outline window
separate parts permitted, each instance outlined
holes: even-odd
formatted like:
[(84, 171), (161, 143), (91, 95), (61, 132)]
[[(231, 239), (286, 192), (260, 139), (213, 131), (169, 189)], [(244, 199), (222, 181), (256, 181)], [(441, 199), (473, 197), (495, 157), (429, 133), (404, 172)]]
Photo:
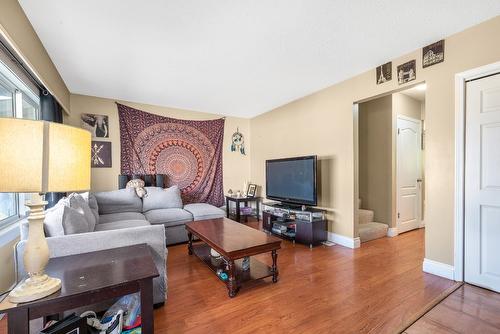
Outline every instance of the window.
[[(0, 117), (11, 117), (31, 119), (39, 119), (39, 96), (31, 91), (22, 81), (0, 61)], [(12, 222), (16, 221), (24, 215), (26, 211), (24, 204), (29, 194), (0, 193), (0, 228), (4, 227)]]

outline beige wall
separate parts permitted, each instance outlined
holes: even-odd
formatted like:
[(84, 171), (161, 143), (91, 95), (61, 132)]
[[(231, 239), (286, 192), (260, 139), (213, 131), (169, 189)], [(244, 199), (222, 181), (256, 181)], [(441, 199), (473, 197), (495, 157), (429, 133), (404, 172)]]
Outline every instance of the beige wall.
[(418, 120), (422, 120), (422, 104), (420, 101), (401, 93), (393, 93), (392, 96), (393, 109), (394, 109), (396, 115), (401, 115), (413, 118)]
[(329, 160), (329, 176), (328, 197), (323, 198), (322, 205), (330, 207), (334, 213), (331, 231), (350, 237), (355, 236), (354, 217), (354, 161), (353, 156), (354, 136), (352, 109), (352, 103), (425, 81), (427, 85), (426, 100), (426, 180), (426, 258), (453, 265), (454, 205), (454, 74), (500, 60), (500, 43), (495, 43), (500, 32), (500, 16), (479, 25), (447, 38), (446, 39), (445, 62), (423, 69), (421, 63), (422, 49), (393, 60), (393, 77), (396, 78), (396, 66), (409, 60), (416, 59), (417, 67), (417, 79), (405, 85), (398, 85), (396, 79), (377, 86), (374, 69), (266, 113), (251, 120), (252, 143), (251, 170), (251, 179), (260, 184), (264, 184), (264, 160), (273, 157), (306, 154), (317, 154)]
[(374, 221), (387, 224), (392, 227), (392, 205), (393, 187), (392, 182), (393, 160), (393, 100), (390, 94), (383, 97), (359, 104), (359, 119), (358, 123), (359, 131), (359, 196), (362, 201), (362, 209), (374, 210)]
[(69, 112), (70, 104), (70, 93), (33, 28), (23, 11), (17, 0), (2, 0), (0, 14), (0, 33), (11, 45), (19, 54), (24, 61), (31, 67), (32, 72), (36, 74), (40, 80), (44, 85), (58, 101), (65, 110)]
[[(92, 190), (96, 191), (113, 190), (118, 188), (118, 184), (117, 175), (120, 174), (120, 137), (117, 107), (114, 100), (95, 97), (71, 94), (71, 115), (65, 115), (64, 122), (71, 125), (80, 126), (80, 115), (83, 113), (89, 113), (109, 115), (109, 128), (110, 135), (109, 139), (112, 143), (112, 168), (92, 168)], [(240, 118), (227, 117), (225, 123), (223, 155), (223, 173), (224, 189), (242, 189), (244, 181), (250, 179), (250, 161), (249, 157), (250, 149), (250, 141), (249, 120)], [(157, 106), (134, 103), (130, 102), (117, 101), (137, 109), (160, 115), (174, 118), (199, 120), (220, 118), (220, 115), (210, 114)], [(230, 151), (231, 136), (238, 126), (245, 137), (247, 154), (245, 157), (239, 153)], [(105, 141), (107, 139), (98, 139)]]

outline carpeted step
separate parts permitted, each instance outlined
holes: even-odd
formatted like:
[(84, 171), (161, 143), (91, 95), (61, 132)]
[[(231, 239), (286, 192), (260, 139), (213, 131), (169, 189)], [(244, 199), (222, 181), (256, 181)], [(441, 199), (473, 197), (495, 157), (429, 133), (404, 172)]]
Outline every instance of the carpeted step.
[(369, 223), (359, 224), (358, 230), (361, 243), (362, 242), (364, 242), (380, 238), (387, 236), (388, 226), (387, 224), (379, 223), (375, 222), (371, 222)]
[(358, 211), (359, 215), (359, 224), (363, 224), (373, 222), (374, 215), (374, 211), (370, 210), (363, 209), (359, 209)]

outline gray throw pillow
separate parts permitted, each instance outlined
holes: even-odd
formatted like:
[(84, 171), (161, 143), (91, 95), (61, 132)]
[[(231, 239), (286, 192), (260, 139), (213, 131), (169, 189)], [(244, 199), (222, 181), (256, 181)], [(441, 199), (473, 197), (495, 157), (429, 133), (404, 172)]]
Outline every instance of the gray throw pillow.
[(64, 205), (64, 203), (59, 203), (52, 208), (48, 209), (45, 213), (44, 230), (47, 237), (61, 236), (64, 235), (90, 232), (88, 223), (84, 216), (76, 210), (68, 206)]
[(88, 231), (94, 231), (96, 223), (96, 219), (93, 213), (84, 197), (77, 193), (71, 193), (67, 198), (68, 203), (69, 201), (69, 206), (74, 209), (78, 212), (83, 215), (88, 224)]
[(98, 204), (96, 198), (94, 194), (89, 192), (85, 192), (80, 194), (86, 201), (94, 216), (97, 224), (99, 223), (99, 219)]
[(142, 201), (137, 195), (133, 188), (127, 188), (113, 191), (99, 192), (94, 193), (96, 200), (97, 200), (99, 213), (100, 215), (107, 214), (125, 212), (135, 212), (142, 213)]
[(174, 186), (165, 189), (160, 187), (146, 187), (147, 195), (143, 199), (143, 212), (158, 209), (179, 208), (183, 208), (180, 189), (176, 186)]

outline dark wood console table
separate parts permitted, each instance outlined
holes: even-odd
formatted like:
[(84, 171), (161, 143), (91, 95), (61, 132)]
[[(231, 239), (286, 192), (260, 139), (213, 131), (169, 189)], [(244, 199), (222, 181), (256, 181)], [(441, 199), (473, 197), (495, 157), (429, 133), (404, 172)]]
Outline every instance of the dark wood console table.
[[(259, 222), (259, 217), (260, 205), (261, 197), (244, 197), (226, 196), (226, 218), (234, 218), (235, 221), (240, 222), (242, 217), (244, 217), (246, 222), (248, 221), (248, 217), (255, 217)], [(256, 209), (251, 211), (253, 212), (249, 214), (242, 214), (240, 204), (243, 203), (247, 208), (249, 203), (253, 202), (257, 203), (256, 204)], [(235, 203), (236, 207), (234, 213), (230, 210), (230, 203)]]
[(62, 257), (50, 259), (45, 272), (53, 277), (60, 278), (62, 282), (62, 289), (47, 297), (31, 302), (16, 304), (9, 303), (7, 298), (0, 303), (0, 313), (8, 313), (8, 334), (29, 334), (29, 320), (58, 314), (71, 309), (100, 302), (140, 291), (141, 301), (142, 333), (154, 333), (153, 304), (153, 294), (152, 279), (159, 276), (148, 245), (144, 244), (137, 245)]

